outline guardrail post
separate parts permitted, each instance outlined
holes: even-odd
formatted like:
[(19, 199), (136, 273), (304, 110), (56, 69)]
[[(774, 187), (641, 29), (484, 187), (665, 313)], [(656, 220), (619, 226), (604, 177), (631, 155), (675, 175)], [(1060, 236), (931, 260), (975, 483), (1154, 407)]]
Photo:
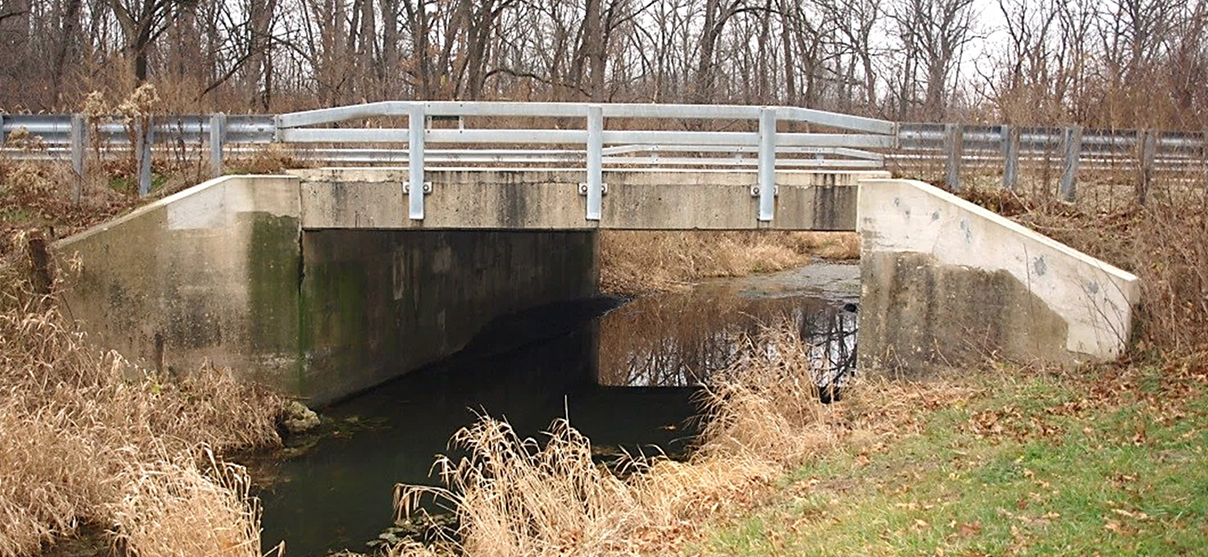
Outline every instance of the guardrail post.
[(1018, 182), (1020, 139), (1020, 132), (1017, 126), (1005, 125), (1001, 127), (1001, 131), (1003, 146), (1004, 166), (1002, 182), (1004, 189), (1009, 190), (1015, 190)]
[(587, 169), (587, 199), (586, 220), (593, 221), (601, 221), (602, 211), (603, 179), (602, 174), (603, 126), (603, 118), (602, 105), (588, 105), (587, 110), (587, 141), (586, 145)]
[(1139, 157), (1139, 173), (1137, 187), (1137, 204), (1145, 205), (1152, 185), (1157, 143), (1156, 133), (1152, 131), (1138, 131)]
[(73, 194), (73, 200), (77, 203), (81, 201), (83, 195), (86, 146), (86, 121), (83, 114), (76, 113), (71, 116), (71, 123), (70, 142), (72, 166), (74, 175)]
[(776, 127), (776, 109), (765, 107), (761, 109), (759, 123), (758, 172), (759, 202), (759, 214), (758, 221), (763, 222), (772, 222), (775, 210), (775, 197)]
[(1202, 136), (1201, 151), (1201, 157), (1205, 167), (1205, 172), (1204, 176), (1205, 180), (1204, 185), (1204, 190), (1206, 203), (1208, 203), (1208, 132), (1203, 132)]
[(945, 124), (945, 133), (944, 146), (946, 157), (945, 183), (947, 191), (955, 193), (960, 191), (960, 168), (963, 155), (963, 141), (964, 137), (963, 126), (956, 124)]
[(210, 162), (212, 177), (218, 177), (223, 175), (224, 171), (224, 145), (226, 138), (226, 124), (227, 116), (223, 112), (211, 115), (209, 123)]
[(0, 113), (0, 149), (4, 146), (6, 139), (6, 135), (4, 125), (4, 121), (5, 119), (4, 114)]
[(149, 116), (144, 120), (140, 120), (136, 127), (137, 143), (136, 148), (138, 155), (138, 193), (140, 197), (145, 197), (150, 193), (152, 178), (152, 145), (154, 141), (154, 117)]
[(1075, 201), (1077, 192), (1077, 180), (1081, 151), (1083, 130), (1081, 126), (1063, 128), (1061, 144), (1064, 158), (1063, 171), (1059, 189), (1059, 195), (1062, 200), (1071, 203)]
[(409, 218), (413, 220), (424, 220), (424, 182), (425, 178), (424, 165), (425, 113), (424, 104), (417, 102), (409, 107), (408, 118), (409, 122), (409, 141), (408, 145), (409, 163), (409, 186), (407, 190), (409, 211)]

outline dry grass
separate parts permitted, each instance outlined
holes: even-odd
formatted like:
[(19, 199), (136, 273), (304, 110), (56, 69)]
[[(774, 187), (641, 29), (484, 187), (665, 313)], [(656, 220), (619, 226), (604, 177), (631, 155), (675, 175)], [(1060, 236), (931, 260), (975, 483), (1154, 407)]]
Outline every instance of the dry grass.
[[(435, 494), (451, 502), (459, 518), (459, 537), (424, 549), (412, 543), (395, 548), (394, 555), (410, 555), (428, 552), (499, 556), (552, 555), (659, 554), (673, 551), (698, 535), (698, 530), (709, 517), (754, 503), (767, 491), (772, 481), (810, 455), (831, 448), (840, 438), (850, 438), (856, 415), (877, 404), (821, 405), (805, 349), (791, 327), (772, 327), (745, 345), (745, 357), (721, 375), (708, 394), (709, 416), (698, 448), (686, 463), (662, 458), (633, 457), (619, 463), (620, 475), (592, 461), (590, 442), (565, 422), (557, 422), (541, 440), (522, 439), (504, 422), (486, 418), (456, 434), (452, 444), (467, 455), (456, 459), (443, 458), (436, 463), (448, 488), (398, 486), (395, 506), (403, 517), (416, 511), (419, 499)], [(860, 390), (850, 396), (893, 394), (894, 389)]]
[(764, 272), (772, 272), (804, 265), (813, 257), (832, 259), (854, 259), (859, 255), (859, 240), (854, 233), (828, 232), (728, 232), (606, 231), (601, 234), (600, 245), (601, 285), (605, 292), (629, 294), (672, 289), (704, 278), (742, 276)]
[[(70, 536), (85, 522), (105, 529), (119, 552), (140, 555), (259, 555), (258, 515), (246, 491), (246, 476), (240, 468), (220, 463), (209, 452), (278, 443), (274, 423), (279, 402), (270, 395), (236, 383), (226, 370), (206, 368), (177, 383), (136, 368), (114, 353), (102, 353), (90, 347), (59, 313), (50, 297), (35, 295), (24, 250), (17, 249), (0, 267), (0, 434), (0, 556), (35, 555), (43, 545)], [(25, 242), (20, 236), (9, 243), (20, 247)]]

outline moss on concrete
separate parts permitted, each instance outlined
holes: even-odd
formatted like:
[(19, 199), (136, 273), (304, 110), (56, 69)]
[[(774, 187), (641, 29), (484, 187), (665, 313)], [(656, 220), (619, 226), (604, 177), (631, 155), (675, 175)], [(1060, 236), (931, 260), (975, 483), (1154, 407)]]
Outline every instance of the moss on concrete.
[(300, 223), (297, 217), (275, 216), (264, 213), (252, 213), (247, 216), (251, 228), (250, 243), (247, 250), (248, 288), (249, 299), (248, 342), (253, 351), (298, 354), (298, 337), (299, 287), (302, 256), (299, 242)]

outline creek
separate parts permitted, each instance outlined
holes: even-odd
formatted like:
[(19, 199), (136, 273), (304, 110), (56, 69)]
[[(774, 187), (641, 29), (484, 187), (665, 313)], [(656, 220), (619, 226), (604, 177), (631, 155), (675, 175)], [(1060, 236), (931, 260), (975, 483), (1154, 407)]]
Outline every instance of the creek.
[(288, 556), (309, 557), (345, 549), (366, 553), (367, 544), (393, 523), (392, 494), (395, 483), (440, 484), (430, 473), (435, 455), (449, 453), (449, 437), (483, 415), (506, 419), (522, 436), (537, 436), (556, 419), (565, 417), (590, 439), (601, 462), (624, 451), (682, 458), (691, 448), (701, 412), (699, 392), (711, 373), (727, 368), (740, 357), (742, 340), (756, 333), (761, 325), (791, 320), (825, 373), (850, 373), (854, 370), (856, 315), (859, 292), (859, 266), (822, 263), (776, 274), (709, 281), (686, 290), (633, 299), (598, 298), (547, 306), (497, 320), (456, 355), (322, 410), (324, 424), (317, 433), (288, 440), (286, 450), (249, 463), (263, 506), (263, 544), (266, 551), (284, 539)]

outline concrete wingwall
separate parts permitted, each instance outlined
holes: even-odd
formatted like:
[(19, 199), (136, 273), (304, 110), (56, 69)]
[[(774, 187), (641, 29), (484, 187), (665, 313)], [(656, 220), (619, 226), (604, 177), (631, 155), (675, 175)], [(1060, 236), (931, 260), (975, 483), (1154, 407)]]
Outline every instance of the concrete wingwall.
[(78, 262), (78, 272), (67, 272), (66, 309), (98, 345), (115, 350), (147, 368), (187, 374), (206, 360), (234, 369), (240, 375), (322, 404), (364, 389), (455, 352), (492, 318), (535, 305), (590, 296), (599, 288), (595, 232), (414, 231), (396, 230), (306, 230), (302, 227), (299, 178), (291, 176), (231, 176), (209, 181), (144, 207), (124, 217), (55, 243), (60, 268), (71, 269)]
[(178, 372), (193, 370), (205, 360), (231, 367), (264, 382), (277, 385), (295, 373), (297, 363), (297, 302), (280, 284), (296, 284), (299, 271), (298, 241), (300, 213), (296, 181), (288, 177), (220, 177), (143, 207), (123, 217), (57, 242), (53, 249), (62, 269), (72, 269), (71, 260), (79, 261), (78, 273), (66, 272), (65, 308), (69, 316), (79, 321), (96, 345), (115, 350), (147, 368)]
[(1069, 365), (1115, 359), (1127, 349), (1132, 326), (1132, 311), (1139, 299), (1139, 282), (1135, 276), (1084, 254), (989, 211), (929, 185), (910, 180), (864, 180), (860, 185), (858, 200), (858, 230), (861, 236), (861, 274), (862, 288), (859, 337), (859, 368), (872, 373), (913, 374), (937, 367), (955, 366), (989, 356), (1026, 363), (1041, 362)]

